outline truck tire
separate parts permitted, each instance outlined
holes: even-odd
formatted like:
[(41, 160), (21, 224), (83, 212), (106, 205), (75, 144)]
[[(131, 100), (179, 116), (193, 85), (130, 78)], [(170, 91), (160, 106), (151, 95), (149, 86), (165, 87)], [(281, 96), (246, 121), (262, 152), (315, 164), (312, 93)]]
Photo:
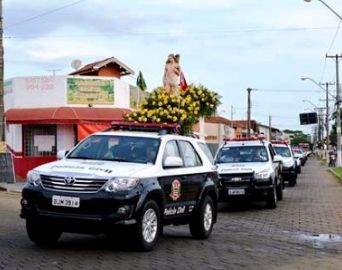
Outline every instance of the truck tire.
[(289, 186), (293, 187), (294, 185), (295, 187), (297, 180), (296, 182), (297, 177), (297, 174), (293, 174), (295, 175), (291, 175), (289, 179)]
[(38, 246), (44, 247), (51, 246), (55, 245), (63, 232), (60, 231), (51, 224), (48, 224), (37, 219), (29, 218), (27, 219), (26, 220), (26, 227), (27, 233), (31, 241), (32, 241)]
[(268, 208), (273, 209), (277, 207), (277, 189), (275, 184), (271, 191), (269, 195), (267, 195), (266, 200), (266, 204)]
[(283, 180), (281, 179), (277, 186), (276, 190), (277, 194), (277, 200), (279, 200), (279, 201), (283, 199)]
[(159, 205), (158, 207), (157, 203), (153, 200), (148, 200), (144, 205), (142, 209), (140, 217), (135, 227), (135, 239), (137, 246), (140, 250), (147, 251), (152, 250), (155, 246), (159, 238), (162, 228)]
[(213, 226), (214, 222), (214, 218), (216, 210), (212, 199), (210, 196), (205, 196), (202, 200), (200, 207), (197, 212), (196, 211), (190, 223), (190, 231), (192, 236), (197, 239), (205, 239), (209, 237), (211, 233)]

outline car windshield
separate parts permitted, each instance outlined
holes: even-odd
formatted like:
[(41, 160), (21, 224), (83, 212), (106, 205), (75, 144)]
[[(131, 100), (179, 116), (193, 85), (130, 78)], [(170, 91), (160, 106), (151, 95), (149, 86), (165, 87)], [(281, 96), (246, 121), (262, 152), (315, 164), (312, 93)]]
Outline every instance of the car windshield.
[(293, 149), (294, 153), (299, 154), (303, 154), (302, 150), (298, 149), (294, 149), (294, 151)]
[(233, 147), (224, 147), (220, 149), (217, 155), (216, 159), (216, 163), (230, 163), (251, 162), (265, 162), (269, 161), (267, 151), (265, 147), (266, 146), (235, 146)]
[(129, 136), (94, 135), (87, 138), (76, 147), (67, 157), (67, 159), (82, 159), (103, 160), (138, 163), (155, 163), (156, 158), (160, 143), (159, 139), (141, 137)]
[(291, 152), (289, 148), (288, 147), (274, 146), (274, 148), (277, 154), (282, 156), (283, 157), (291, 157)]

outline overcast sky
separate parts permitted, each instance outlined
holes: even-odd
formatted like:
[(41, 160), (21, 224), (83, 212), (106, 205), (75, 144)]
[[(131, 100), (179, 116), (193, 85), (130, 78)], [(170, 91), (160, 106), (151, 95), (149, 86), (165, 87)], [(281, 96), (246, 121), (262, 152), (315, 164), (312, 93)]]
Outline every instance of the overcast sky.
[[(69, 73), (73, 70), (70, 65), (72, 59), (80, 59), (84, 64), (114, 56), (137, 72), (142, 71), (149, 89), (153, 89), (161, 84), (165, 60), (169, 53), (179, 53), (181, 57), (181, 65), (188, 83), (202, 84), (222, 95), (222, 104), (218, 110), (221, 115), (230, 119), (233, 105), (233, 119), (246, 119), (247, 101), (247, 87), (253, 88), (252, 95), (252, 119), (267, 125), (270, 114), (272, 118), (272, 125), (280, 129), (299, 129), (309, 133), (312, 126), (299, 126), (299, 113), (312, 111), (314, 106), (302, 99), (307, 99), (319, 107), (325, 106), (325, 102), (319, 100), (325, 98), (325, 92), (310, 81), (301, 81), (299, 77), (310, 77), (318, 82), (335, 81), (335, 62), (331, 59), (326, 59), (325, 54), (336, 55), (342, 52), (342, 29), (339, 30), (339, 18), (317, 0), (312, 0), (310, 4), (300, 0), (134, 0), (127, 1), (89, 0), (37, 0), (33, 1), (19, 0), (3, 0), (5, 61), (5, 79), (21, 76), (49, 75), (54, 68), (59, 75)], [(341, 15), (342, 13), (342, 0), (324, 0)], [(135, 78), (125, 78), (131, 83), (135, 83)], [(335, 95), (335, 85), (330, 90)]]

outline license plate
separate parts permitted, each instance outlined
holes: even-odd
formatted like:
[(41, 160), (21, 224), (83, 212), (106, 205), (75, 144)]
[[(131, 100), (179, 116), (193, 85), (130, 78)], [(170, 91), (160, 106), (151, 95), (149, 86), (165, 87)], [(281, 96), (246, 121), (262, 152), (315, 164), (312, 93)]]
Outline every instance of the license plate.
[(243, 195), (245, 194), (245, 190), (243, 189), (229, 189), (228, 191), (228, 195)]
[(61, 196), (53, 195), (52, 200), (52, 205), (55, 206), (59, 206), (75, 208), (79, 208), (80, 204), (80, 198), (76, 197)]

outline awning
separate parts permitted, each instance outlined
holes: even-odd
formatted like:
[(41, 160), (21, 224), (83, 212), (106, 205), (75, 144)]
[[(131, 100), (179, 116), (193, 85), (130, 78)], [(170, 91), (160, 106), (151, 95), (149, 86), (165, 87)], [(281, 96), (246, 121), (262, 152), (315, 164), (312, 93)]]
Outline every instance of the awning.
[(122, 120), (124, 115), (132, 111), (128, 109), (118, 108), (105, 108), (83, 107), (48, 107), (46, 108), (22, 108), (10, 109), (5, 112), (5, 122), (8, 124), (61, 124), (102, 123), (110, 123), (113, 121)]

